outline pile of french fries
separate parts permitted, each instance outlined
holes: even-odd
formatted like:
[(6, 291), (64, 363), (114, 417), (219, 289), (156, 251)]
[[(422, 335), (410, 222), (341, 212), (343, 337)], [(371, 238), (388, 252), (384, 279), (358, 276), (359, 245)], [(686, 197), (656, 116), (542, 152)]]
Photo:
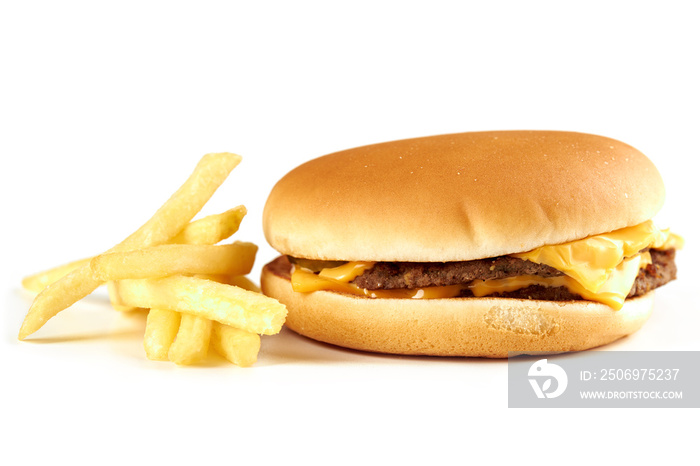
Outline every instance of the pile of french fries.
[(191, 221), (240, 161), (240, 156), (228, 153), (204, 155), (188, 179), (144, 225), (122, 242), (100, 255), (72, 262), (25, 278), (22, 283), (25, 289), (38, 293), (20, 329), (19, 340), (24, 339), (39, 329), (52, 317), (94, 291), (98, 286), (106, 284), (113, 308), (126, 312), (139, 309), (148, 310), (144, 340), (146, 356), (153, 360), (167, 360), (183, 365), (196, 363), (206, 357), (210, 345), (227, 360), (239, 366), (249, 366), (256, 362), (260, 346), (260, 335), (272, 335), (280, 331), (286, 317), (286, 307), (275, 300), (260, 294), (258, 287), (246, 278), (254, 263), (257, 247), (251, 243), (237, 241), (229, 244), (218, 244), (234, 235), (246, 213), (245, 207), (239, 206), (220, 214)]

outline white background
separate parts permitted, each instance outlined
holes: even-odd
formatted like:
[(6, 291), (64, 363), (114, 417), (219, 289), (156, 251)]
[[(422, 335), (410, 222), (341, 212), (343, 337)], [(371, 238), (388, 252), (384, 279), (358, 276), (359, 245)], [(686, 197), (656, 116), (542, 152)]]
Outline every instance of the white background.
[(545, 463), (553, 460), (655, 462), (695, 453), (697, 410), (508, 410), (506, 361), (393, 357), (359, 353), (310, 342), (287, 331), (264, 339), (258, 364), (243, 370), (212, 356), (203, 366), (181, 367), (146, 360), (142, 348), (143, 316), (125, 316), (109, 309), (103, 290), (59, 315), (24, 343), (15, 337), (32, 297), (18, 286), (23, 275), (105, 250), (137, 228), (184, 180), (202, 154), (214, 151), (239, 152), (245, 159), (202, 213), (217, 213), (242, 202), (250, 211), (237, 238), (261, 245), (255, 272), (275, 254), (261, 236), (261, 207), (276, 180), (299, 163), (333, 151), (386, 140), (452, 132), (498, 129), (563, 129), (603, 134), (632, 144), (656, 162), (667, 184), (667, 201), (659, 221), (686, 236), (687, 248), (679, 255), (680, 279), (658, 292), (655, 313), (642, 331), (605, 349), (700, 350), (698, 298), (692, 296), (698, 275), (697, 169), (700, 101), (698, 64), (700, 36), (695, 2), (488, 2), (270, 2), (2, 2), (0, 8), (0, 137), (2, 208), (0, 418), (3, 464), (185, 463), (279, 460), (286, 463), (415, 462), (498, 460)]

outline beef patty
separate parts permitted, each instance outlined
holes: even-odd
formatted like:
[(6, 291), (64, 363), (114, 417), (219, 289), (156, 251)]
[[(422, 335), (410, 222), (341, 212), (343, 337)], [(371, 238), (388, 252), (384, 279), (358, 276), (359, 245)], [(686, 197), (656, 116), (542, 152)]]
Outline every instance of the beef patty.
[[(352, 281), (355, 285), (369, 290), (390, 289), (406, 289), (463, 284), (467, 284), (477, 279), (485, 280), (527, 275), (536, 275), (544, 277), (553, 277), (563, 275), (563, 273), (549, 266), (509, 256), (501, 256), (493, 258), (467, 261), (439, 263), (431, 262), (379, 262)], [(676, 278), (675, 249), (664, 250), (650, 249), (652, 263), (640, 270), (627, 298), (641, 295)], [(493, 296), (527, 299), (558, 300), (579, 300), (584, 298), (563, 287), (548, 287), (533, 285), (511, 292), (497, 293)], [(472, 296), (471, 291), (465, 288), (460, 296), (466, 297)], [(311, 261), (304, 260), (303, 266), (313, 265)], [(290, 258), (290, 262), (302, 262), (298, 259)]]

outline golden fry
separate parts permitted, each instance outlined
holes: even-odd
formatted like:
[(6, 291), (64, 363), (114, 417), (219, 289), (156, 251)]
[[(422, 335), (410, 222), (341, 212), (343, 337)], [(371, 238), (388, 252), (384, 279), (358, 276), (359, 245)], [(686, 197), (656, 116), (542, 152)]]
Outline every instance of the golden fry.
[(261, 293), (260, 287), (253, 282), (245, 276), (225, 274), (203, 274), (199, 275), (196, 275), (200, 278), (204, 278), (215, 281), (221, 283), (230, 285), (237, 286), (246, 290), (252, 291), (257, 293)]
[(200, 278), (177, 275), (159, 279), (144, 279), (122, 280), (116, 283), (122, 305), (141, 306), (152, 308), (162, 308), (192, 314), (251, 332), (266, 335), (275, 334), (280, 331), (286, 317), (286, 307), (274, 299), (237, 287)]
[(49, 285), (57, 281), (74, 270), (89, 263), (92, 258), (86, 258), (58, 266), (45, 271), (40, 272), (24, 278), (22, 281), (22, 285), (26, 290), (37, 293), (41, 292), (45, 288)]
[(177, 274), (222, 274), (227, 273), (243, 275), (249, 273), (254, 263), (257, 246), (251, 243), (241, 242), (236, 242), (232, 244), (220, 245), (201, 245), (169, 244), (131, 251), (104, 254), (96, 257), (91, 261), (90, 266), (95, 277), (102, 281), (142, 278), (154, 278)]
[(206, 318), (196, 316), (188, 314), (182, 314), (180, 325), (177, 335), (169, 350), (168, 355), (169, 360), (177, 364), (182, 365), (194, 364), (207, 356), (212, 327), (212, 321)]
[(148, 359), (164, 361), (168, 359), (169, 350), (178, 333), (180, 325), (181, 317), (180, 313), (163, 309), (151, 309), (148, 314), (144, 338), (144, 348)]
[(122, 305), (121, 300), (119, 296), (116, 282), (109, 281), (111, 282), (107, 282), (107, 288), (110, 302), (114, 310), (122, 312), (131, 312), (139, 310), (144, 308)]
[[(181, 231), (193, 217), (197, 214), (241, 159), (238, 155), (226, 153), (208, 154), (204, 156), (188, 179), (154, 215), (140, 229), (107, 252), (117, 252), (147, 247), (165, 243)], [(22, 340), (43, 326), (46, 321), (58, 313), (94, 291), (102, 282), (95, 278), (89, 265), (83, 265), (47, 287), (36, 297), (21, 327), (18, 338)]]
[(208, 216), (190, 223), (177, 235), (170, 240), (171, 243), (180, 244), (215, 244), (228, 238), (234, 234), (238, 229), (243, 218), (247, 212), (246, 208), (241, 205), (222, 213)]
[(188, 179), (154, 215), (144, 225), (109, 252), (116, 252), (147, 247), (165, 243), (179, 233), (202, 208), (235, 167), (240, 163), (241, 157), (235, 154), (227, 153), (218, 153), (204, 155)]
[(260, 336), (256, 334), (214, 322), (212, 331), (211, 344), (216, 351), (232, 363), (242, 367), (249, 367), (257, 361), (257, 356), (260, 349)]
[[(180, 244), (215, 244), (228, 238), (237, 231), (243, 218), (247, 212), (246, 208), (241, 205), (220, 214), (211, 215), (187, 224), (181, 232), (171, 239), (167, 243)], [(64, 264), (23, 278), (22, 285), (26, 290), (37, 293), (41, 292), (44, 288), (53, 283), (77, 268), (89, 263), (94, 258), (87, 258)]]
[(260, 287), (251, 281), (251, 280), (244, 276), (230, 276), (226, 282), (231, 285), (237, 286), (244, 289), (258, 293), (262, 292), (261, 291)]

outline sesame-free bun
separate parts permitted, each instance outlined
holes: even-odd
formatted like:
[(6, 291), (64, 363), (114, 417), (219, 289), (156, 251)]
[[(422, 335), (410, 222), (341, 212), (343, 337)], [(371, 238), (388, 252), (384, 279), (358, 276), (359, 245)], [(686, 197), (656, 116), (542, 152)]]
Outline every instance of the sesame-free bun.
[(287, 306), (288, 313), (285, 325), (297, 333), (322, 342), (365, 351), (410, 355), (465, 356), (503, 358), (516, 354), (551, 353), (584, 350), (609, 343), (638, 330), (650, 316), (653, 304), (653, 291), (639, 297), (627, 300), (621, 310), (616, 311), (605, 305), (587, 301), (551, 301), (497, 298), (399, 299), (374, 299), (327, 291), (300, 293), (293, 291), (290, 280), (275, 262), (264, 266), (261, 279), (262, 291), (267, 295), (274, 297)]
[(266, 240), (281, 253), (303, 258), (329, 260), (418, 261), (436, 262), (477, 259), (526, 251), (547, 244), (557, 244), (641, 223), (657, 214), (664, 200), (664, 187), (659, 173), (650, 160), (631, 146), (609, 138), (582, 133), (547, 131), (495, 131), (452, 134), (389, 142), (342, 151), (312, 160), (292, 170), (275, 185), (264, 207), (263, 223)]

